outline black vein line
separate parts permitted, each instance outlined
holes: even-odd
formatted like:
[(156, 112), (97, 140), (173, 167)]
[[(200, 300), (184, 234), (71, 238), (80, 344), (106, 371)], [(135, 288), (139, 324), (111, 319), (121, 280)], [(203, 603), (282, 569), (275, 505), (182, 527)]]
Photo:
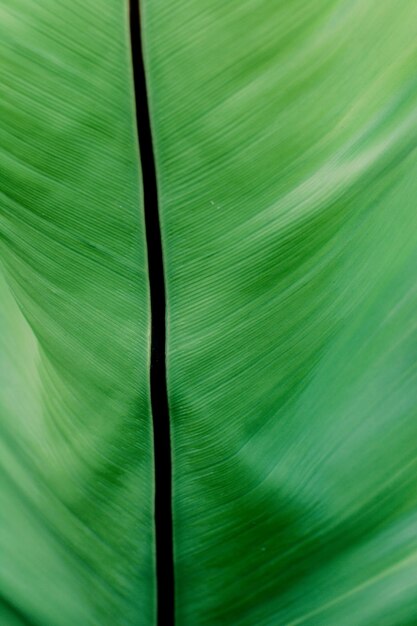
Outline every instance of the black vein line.
[(141, 32), (139, 0), (130, 0), (130, 25), (137, 128), (142, 171), (145, 221), (151, 308), (151, 340), (150, 385), (153, 426), (155, 481), (155, 531), (156, 553), (157, 603), (157, 622), (159, 626), (174, 626), (174, 575), (173, 552), (172, 491), (172, 462), (166, 368), (166, 301), (161, 231), (159, 213), (155, 158), (153, 146)]

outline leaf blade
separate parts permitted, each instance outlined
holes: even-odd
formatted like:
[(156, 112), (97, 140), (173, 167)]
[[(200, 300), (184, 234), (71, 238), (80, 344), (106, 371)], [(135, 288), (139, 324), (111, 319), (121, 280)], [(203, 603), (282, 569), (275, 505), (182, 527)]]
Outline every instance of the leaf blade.
[(161, 197), (169, 312), (168, 364), (174, 465), (177, 624), (354, 624), (405, 623), (412, 620), (415, 564), (407, 560), (408, 582), (401, 588), (402, 554), (416, 550), (411, 534), (415, 498), (410, 486), (415, 476), (415, 381), (412, 313), (414, 306), (416, 160), (415, 7), (408, 1), (398, 10), (397, 3), (292, 2), (201, 3), (193, 0), (183, 3), (147, 3), (145, 17), (149, 75)]
[(10, 478), (2, 491), (6, 516), (3, 526), (1, 586), (6, 597), (37, 623), (54, 624), (153, 623), (154, 601), (153, 524), (153, 471), (148, 379), (149, 341), (149, 308), (141, 189), (132, 87), (127, 7), (119, 3), (104, 3), (98, 14), (95, 2), (31, 2), (21, 0), (1, 3), (2, 65), (1, 163), (3, 174), (0, 202), (1, 237), (2, 351), (0, 400), (6, 469)]

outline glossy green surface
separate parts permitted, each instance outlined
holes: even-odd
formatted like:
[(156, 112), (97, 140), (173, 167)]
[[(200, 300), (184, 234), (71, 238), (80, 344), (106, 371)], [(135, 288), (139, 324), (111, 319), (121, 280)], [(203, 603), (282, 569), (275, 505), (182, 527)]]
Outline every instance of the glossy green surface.
[(145, 4), (145, 33), (159, 179), (169, 307), (168, 375), (173, 431), (177, 617), (179, 626), (296, 626), (400, 626), (417, 623), (417, 437), (415, 345), (417, 216), (417, 4), (413, 1), (243, 0), (148, 0)]
[[(176, 609), (176, 626), (412, 626), (417, 623), (417, 456), (416, 306), (417, 218), (417, 6), (414, 0), (141, 0), (143, 39), (159, 191), (167, 296), (167, 370), (172, 432)], [(0, 626), (155, 626), (155, 602), (152, 440), (148, 385), (150, 321), (143, 208), (134, 113), (127, 4), (126, 0), (0, 0), (0, 446), (3, 471), (0, 494)]]
[(0, 625), (30, 624), (36, 626), (126, 626), (154, 624), (153, 526), (152, 515), (153, 480), (148, 383), (149, 310), (143, 221), (126, 6), (121, 2), (105, 1), (98, 12), (95, 0), (0, 0), (0, 429), (2, 474), (0, 494)]

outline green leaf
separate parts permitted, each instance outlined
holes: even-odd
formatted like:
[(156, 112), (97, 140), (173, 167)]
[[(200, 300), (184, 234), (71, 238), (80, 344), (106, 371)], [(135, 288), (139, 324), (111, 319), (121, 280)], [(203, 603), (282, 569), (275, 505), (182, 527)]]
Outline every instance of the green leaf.
[(2, 0), (0, 7), (1, 64), (0, 163), (2, 174), (0, 192), (0, 426), (3, 470), (1, 487), (0, 586), (4, 601), (0, 621), (5, 626), (18, 623), (52, 626), (154, 624), (153, 481), (148, 383), (149, 355), (149, 311), (143, 218), (126, 5), (120, 2), (104, 2), (98, 11), (97, 2)]
[[(417, 404), (415, 312), (416, 308), (417, 214), (417, 6), (414, 0), (228, 0), (141, 0), (142, 33), (157, 172), (167, 301), (167, 371), (172, 435), (176, 626), (411, 626), (415, 623), (417, 584)], [(154, 470), (149, 383), (151, 319), (142, 186), (137, 143), (127, 0), (0, 0), (0, 446), (4, 473), (0, 493), (0, 623), (6, 626), (150, 626), (156, 624), (156, 592), (165, 601), (155, 576)]]
[(146, 1), (145, 34), (158, 168), (169, 305), (168, 368), (174, 455), (174, 518), (178, 625), (270, 626), (304, 624), (319, 626), (390, 626), (414, 623), (417, 587), (416, 482), (417, 437), (415, 348), (417, 191), (417, 47), (415, 2), (279, 1)]

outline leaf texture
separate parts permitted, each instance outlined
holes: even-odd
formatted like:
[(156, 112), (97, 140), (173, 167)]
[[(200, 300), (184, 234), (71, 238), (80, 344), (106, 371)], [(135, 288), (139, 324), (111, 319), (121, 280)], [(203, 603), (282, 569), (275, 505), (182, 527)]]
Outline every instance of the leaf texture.
[(415, 2), (324, 0), (318, 2), (254, 0), (242, 1), (146, 1), (145, 37), (158, 168), (169, 309), (168, 334), (168, 369), (174, 463), (174, 522), (176, 565), (177, 623), (182, 626), (278, 626), (397, 626), (415, 623), (417, 613), (416, 464), (417, 451), (415, 309), (417, 158), (417, 8)]
[(154, 624), (153, 470), (148, 386), (149, 354), (149, 308), (142, 203), (134, 111), (127, 5), (107, 0), (100, 7), (92, 0), (1, 0), (0, 5), (1, 60), (0, 65), (0, 165), (2, 173), (0, 199), (0, 400), (2, 463), (1, 514), (0, 623), (5, 626), (29, 624), (36, 626), (133, 625)]
[[(158, 183), (167, 301), (167, 367), (172, 439), (176, 626), (411, 626), (417, 622), (417, 459), (415, 284), (417, 253), (417, 6), (414, 0), (274, 0), (141, 0), (142, 32)], [(149, 383), (151, 323), (142, 190), (135, 123), (127, 2), (123, 0), (0, 0), (0, 431), (2, 468), (0, 539), (0, 624), (11, 626), (149, 626), (155, 624), (154, 477)]]

